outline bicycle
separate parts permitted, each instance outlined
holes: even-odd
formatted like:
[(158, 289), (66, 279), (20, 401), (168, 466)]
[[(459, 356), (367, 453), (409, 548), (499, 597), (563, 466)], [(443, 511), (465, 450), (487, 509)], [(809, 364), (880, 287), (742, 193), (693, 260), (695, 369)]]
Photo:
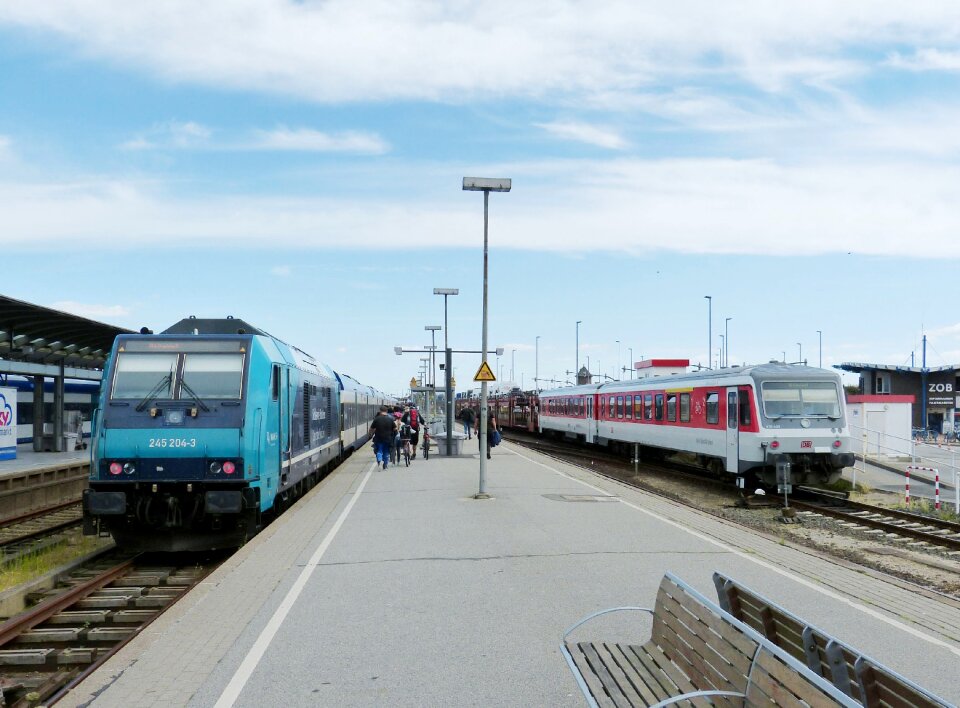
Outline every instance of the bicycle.
[(424, 460), (427, 460), (429, 457), (430, 441), (430, 436), (429, 432), (425, 426), (423, 426), (423, 438), (422, 449)]
[(412, 447), (410, 437), (402, 438), (401, 439), (403, 455), (405, 466), (409, 467), (411, 461), (412, 453)]

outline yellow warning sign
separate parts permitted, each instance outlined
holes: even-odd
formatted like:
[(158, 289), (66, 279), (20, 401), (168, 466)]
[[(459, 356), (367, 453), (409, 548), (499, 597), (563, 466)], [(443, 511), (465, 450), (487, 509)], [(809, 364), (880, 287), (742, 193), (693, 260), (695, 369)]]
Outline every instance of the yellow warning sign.
[(496, 377), (494, 375), (487, 362), (482, 362), (475, 375), (472, 380), (481, 382), (485, 381), (489, 382), (496, 381)]

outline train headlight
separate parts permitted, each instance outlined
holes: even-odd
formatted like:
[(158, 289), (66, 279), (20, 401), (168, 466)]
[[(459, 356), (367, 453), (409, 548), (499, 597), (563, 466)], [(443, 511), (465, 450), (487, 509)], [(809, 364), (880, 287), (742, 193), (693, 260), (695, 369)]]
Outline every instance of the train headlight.
[(233, 474), (236, 470), (235, 464), (230, 461), (225, 461), (222, 466), (222, 470), (225, 474), (229, 475)]
[(778, 440), (773, 440), (770, 444), (771, 449), (775, 449), (774, 450), (779, 448), (780, 444)]
[(123, 470), (123, 468), (119, 462), (112, 462), (109, 466), (109, 473), (112, 475), (119, 475)]
[(133, 475), (136, 470), (135, 464), (128, 462), (123, 465), (123, 472), (128, 475)]
[(209, 469), (212, 474), (218, 474), (223, 470), (223, 466), (219, 461), (215, 461), (210, 464)]

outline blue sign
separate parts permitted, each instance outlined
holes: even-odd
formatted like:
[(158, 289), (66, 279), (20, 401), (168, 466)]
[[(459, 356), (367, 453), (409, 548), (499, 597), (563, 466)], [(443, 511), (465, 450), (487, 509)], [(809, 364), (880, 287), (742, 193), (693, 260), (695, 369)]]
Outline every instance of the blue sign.
[(1, 388), (0, 393), (0, 460), (15, 459), (17, 451), (17, 427), (16, 402), (17, 390), (10, 388)]

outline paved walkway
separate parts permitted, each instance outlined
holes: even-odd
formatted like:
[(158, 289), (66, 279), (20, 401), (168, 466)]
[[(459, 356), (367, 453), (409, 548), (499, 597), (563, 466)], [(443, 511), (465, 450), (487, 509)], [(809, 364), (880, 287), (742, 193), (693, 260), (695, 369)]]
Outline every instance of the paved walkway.
[[(409, 468), (375, 469), (366, 450), (356, 455), (93, 675), (63, 705), (138, 706), (388, 705), (393, 706), (578, 706), (583, 700), (557, 648), (564, 628), (595, 609), (625, 604), (651, 605), (662, 573), (670, 569), (709, 596), (715, 596), (710, 574), (716, 569), (747, 584), (953, 702), (960, 701), (956, 670), (960, 656), (960, 604), (852, 566), (833, 562), (634, 489), (505, 444), (497, 448), (488, 469), (489, 501), (477, 501), (478, 457), (417, 459)], [(648, 620), (622, 630), (637, 641), (649, 635)]]

